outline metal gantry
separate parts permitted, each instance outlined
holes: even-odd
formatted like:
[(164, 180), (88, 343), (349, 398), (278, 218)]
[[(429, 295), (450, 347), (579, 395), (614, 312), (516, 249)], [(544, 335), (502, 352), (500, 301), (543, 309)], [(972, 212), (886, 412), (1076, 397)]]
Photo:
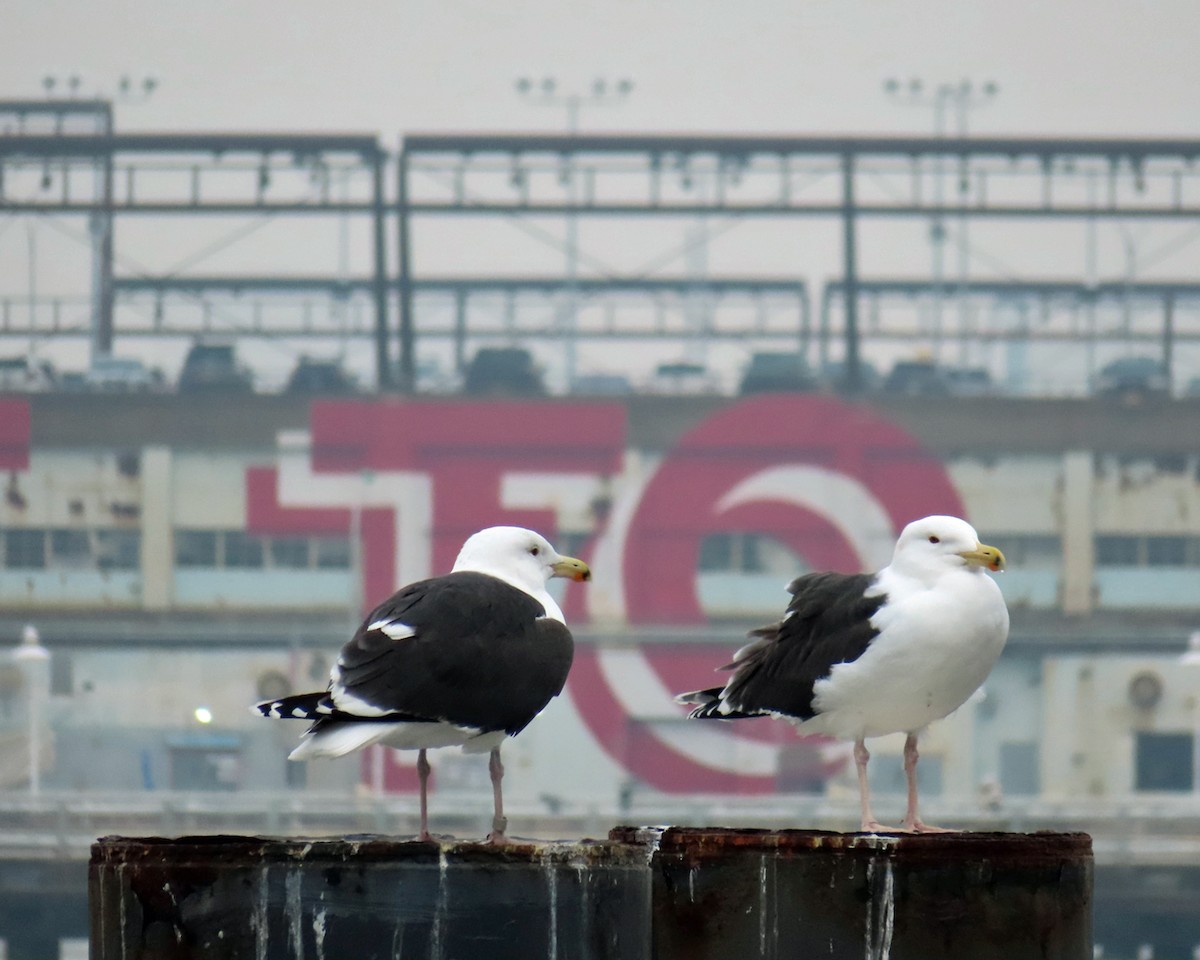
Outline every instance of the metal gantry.
[[(385, 387), (392, 382), (394, 365), (389, 356), (388, 283), (386, 238), (385, 153), (374, 136), (295, 134), (114, 134), (111, 130), (111, 106), (103, 101), (47, 101), (39, 105), (49, 113), (99, 112), (109, 120), (105, 129), (91, 134), (69, 132), (62, 123), (48, 130), (28, 130), (29, 124), (18, 122), (0, 134), (0, 214), (83, 215), (102, 221), (104, 241), (93, 248), (94, 272), (103, 279), (91, 292), (95, 308), (88, 329), (95, 352), (110, 353), (114, 335), (161, 334), (172, 329), (171, 318), (158, 313), (148, 329), (117, 329), (114, 320), (116, 294), (128, 280), (144, 279), (116, 275), (112, 221), (136, 217), (169, 218), (179, 237), (186, 238), (197, 217), (319, 217), (332, 226), (339, 216), (365, 217), (371, 221), (372, 253), (368, 279), (374, 314), (378, 382)], [(80, 325), (62, 322), (56, 309), (49, 330), (15, 320), (10, 300), (0, 304), (0, 333), (79, 336)], [(0, 115), (20, 115), (25, 103), (0, 105)], [(157, 277), (164, 290), (183, 277), (181, 272)]]
[[(1200, 218), (1200, 140), (1175, 138), (871, 137), (418, 134), (405, 137), (392, 157), (373, 135), (115, 134), (105, 101), (14, 101), (0, 105), (0, 215), (90, 217), (94, 269), (88, 314), (53, 298), (36, 317), (13, 297), (0, 296), (0, 335), (91, 337), (94, 351), (110, 352), (114, 336), (371, 337), (379, 386), (414, 390), (420, 344), (450, 341), (460, 367), (471, 344), (504, 338), (561, 344), (643, 339), (737, 343), (803, 352), (816, 340), (822, 361), (837, 351), (854, 390), (864, 341), (932, 341), (946, 334), (921, 318), (924, 301), (952, 296), (975, 305), (976, 324), (958, 323), (950, 335), (979, 342), (1008, 338), (1161, 342), (1166, 360), (1175, 342), (1200, 341), (1192, 277), (1141, 273), (1130, 228), (1150, 224), (1192, 228)], [(203, 256), (181, 259), (168, 269), (138, 269), (127, 264), (111, 224), (130, 219), (157, 220), (185, 242), (202, 217), (308, 219), (339, 231), (351, 220), (365, 231), (369, 253), (334, 269), (284, 268), (196, 273)], [(895, 240), (895, 225), (966, 221), (1007, 225), (1034, 246), (1062, 223), (1094, 234), (1098, 224), (1114, 223), (1126, 239), (1128, 267), (1123, 271), (1058, 264), (953, 279), (930, 277), (927, 257), (890, 264), (926, 238)], [(735, 252), (717, 267), (690, 262), (684, 249), (632, 265), (624, 253), (652, 229), (683, 222), (737, 224), (721, 241)], [(819, 224), (832, 234), (782, 265), (763, 256), (779, 226)], [(567, 223), (602, 225), (599, 253), (575, 248), (577, 269), (562, 268)], [(534, 254), (492, 257), (475, 234), (501, 227), (517, 230)], [(1010, 307), (1063, 315), (1051, 323), (990, 322), (989, 316)], [(1088, 311), (1114, 303), (1124, 311), (1121, 323), (1091, 322)], [(566, 297), (577, 307), (570, 331), (560, 323)], [(810, 323), (810, 296), (821, 301), (819, 330)], [(287, 263), (295, 240), (287, 237), (274, 257)], [(1145, 320), (1148, 304), (1156, 304), (1159, 320)], [(122, 305), (148, 308), (126, 318)], [(494, 260), (508, 269), (479, 269)]]
[[(714, 216), (759, 220), (824, 219), (841, 226), (841, 264), (822, 296), (825, 344), (831, 336), (842, 344), (848, 389), (858, 387), (861, 331), (858, 310), (869, 301), (876, 312), (870, 337), (916, 338), (921, 332), (877, 317), (881, 294), (902, 289), (862, 274), (863, 230), (881, 221), (941, 222), (950, 219), (1016, 223), (1034, 237), (1043, 225), (1066, 222), (1092, 226), (1101, 221), (1173, 223), (1200, 219), (1200, 140), (1176, 138), (894, 137), (849, 137), (413, 135), (401, 147), (400, 234), (412, 238), (411, 221), (429, 217), (478, 218), (583, 217), (638, 220)], [(902, 281), (904, 295), (1013, 298), (1035, 295), (1044, 301), (1048, 290), (1084, 305), (1105, 300), (1115, 287), (1126, 302), (1172, 291), (1164, 311), (1191, 296), (1188, 279), (1152, 285), (1129, 276), (1113, 281), (1086, 276), (1064, 282), (1021, 277), (980, 282), (960, 277), (951, 284), (917, 273)], [(400, 274), (402, 344), (415, 342), (417, 330), (410, 293), (418, 279), (402, 267)], [(1164, 335), (1164, 355), (1169, 358), (1170, 338), (1195, 339), (1200, 333), (1188, 326)], [(1096, 335), (1094, 326), (1062, 334), (1063, 339)], [(813, 287), (820, 281), (801, 265), (796, 272)], [(828, 309), (833, 302), (842, 308), (836, 330)], [(953, 190), (940, 189), (943, 175), (953, 176)], [(712, 186), (704, 193), (694, 188), (701, 176)], [(964, 336), (987, 337), (991, 331), (959, 331)]]

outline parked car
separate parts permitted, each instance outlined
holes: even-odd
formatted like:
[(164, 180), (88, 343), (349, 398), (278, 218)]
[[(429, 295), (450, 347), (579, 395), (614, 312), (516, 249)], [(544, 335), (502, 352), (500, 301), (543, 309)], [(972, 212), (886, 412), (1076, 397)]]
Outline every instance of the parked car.
[(578, 395), (595, 396), (613, 396), (626, 395), (632, 393), (632, 387), (629, 380), (626, 376), (619, 374), (596, 373), (577, 376), (571, 386), (571, 392)]
[(28, 357), (2, 357), (0, 361), (0, 392), (33, 392), (48, 391), (55, 388), (57, 378), (53, 366), (47, 361), (38, 361)]
[[(847, 365), (844, 361), (830, 361), (823, 366), (821, 373), (821, 380), (836, 392), (845, 389), (847, 374)], [(876, 368), (869, 362), (860, 358), (859, 363), (859, 385), (862, 393), (877, 393), (881, 388), (883, 379)]]
[(88, 390), (108, 392), (142, 392), (161, 388), (163, 381), (161, 372), (146, 367), (141, 360), (134, 358), (99, 355), (93, 358), (90, 367), (83, 376), (83, 387)]
[(949, 392), (958, 396), (985, 396), (995, 392), (995, 387), (990, 374), (986, 368), (980, 367), (953, 367), (944, 369), (943, 373)]
[(534, 396), (544, 395), (545, 391), (540, 370), (535, 366), (532, 355), (528, 350), (517, 348), (480, 348), (470, 362), (464, 377), (464, 392), (471, 395), (501, 395)]
[(817, 379), (810, 370), (804, 356), (798, 353), (760, 352), (752, 355), (739, 385), (739, 394), (746, 395), (758, 393), (811, 391), (818, 387)]
[(673, 361), (659, 364), (648, 386), (650, 392), (662, 394), (708, 394), (718, 392), (719, 386), (717, 379), (701, 364), (688, 361)]
[(302, 356), (292, 373), (285, 388), (285, 393), (292, 394), (344, 395), (358, 393), (358, 387), (354, 380), (341, 366), (337, 361), (319, 360)]
[(250, 372), (237, 364), (233, 344), (212, 344), (196, 343), (190, 349), (179, 378), (178, 388), (181, 393), (194, 392), (250, 392), (252, 388), (252, 378)]
[(1094, 392), (1099, 397), (1115, 399), (1125, 403), (1137, 404), (1149, 399), (1168, 397), (1170, 390), (1170, 382), (1167, 370), (1163, 363), (1150, 357), (1125, 357), (1114, 361), (1102, 368), (1095, 379)]
[(897, 361), (883, 384), (883, 392), (887, 394), (906, 396), (946, 396), (951, 392), (949, 380), (935, 362), (927, 360)]

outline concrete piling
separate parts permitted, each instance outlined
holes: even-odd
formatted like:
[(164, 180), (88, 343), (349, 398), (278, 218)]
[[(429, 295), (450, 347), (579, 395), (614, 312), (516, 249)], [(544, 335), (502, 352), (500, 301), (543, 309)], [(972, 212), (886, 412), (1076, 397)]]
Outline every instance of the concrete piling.
[(148, 958), (275, 958), (397, 957), (433, 960), (530, 960), (696, 960), (829, 957), (874, 960), (939, 960), (943, 958), (1085, 960), (1091, 957), (1091, 839), (1081, 834), (954, 834), (892, 837), (818, 832), (619, 827), (602, 841), (516, 843), (505, 847), (458, 841), (420, 843), (373, 836), (307, 840), (243, 837), (105, 838), (95, 843), (88, 876), (93, 960)]

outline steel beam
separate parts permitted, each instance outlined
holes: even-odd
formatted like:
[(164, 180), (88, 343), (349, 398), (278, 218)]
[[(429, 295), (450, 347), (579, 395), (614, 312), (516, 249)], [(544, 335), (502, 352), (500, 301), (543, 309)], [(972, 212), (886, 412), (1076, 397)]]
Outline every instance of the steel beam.
[(392, 370), (389, 355), (390, 328), (389, 317), (388, 275), (386, 241), (386, 227), (384, 165), (385, 158), (382, 153), (376, 153), (372, 158), (372, 227), (374, 266), (374, 274), (371, 280), (375, 319), (375, 344), (377, 385), (382, 391), (392, 384)]
[(550, 153), (564, 155), (595, 154), (709, 154), (723, 157), (825, 155), (834, 158), (845, 155), (910, 157), (930, 155), (1013, 157), (1116, 157), (1139, 161), (1157, 158), (1200, 159), (1200, 138), (1149, 138), (977, 137), (961, 138), (933, 137), (677, 135), (617, 135), (595, 134), (566, 135), (474, 134), (417, 134), (406, 135), (405, 146), (409, 154), (458, 154), (462, 155)]
[[(327, 275), (276, 276), (272, 275), (191, 275), (187, 276), (117, 277), (113, 283), (120, 293), (184, 293), (193, 295), (213, 292), (244, 293), (326, 292), (336, 296), (373, 290), (374, 279), (370, 277), (341, 278)], [(803, 297), (806, 293), (806, 283), (791, 278), (742, 276), (697, 279), (685, 277), (621, 277), (581, 278), (576, 282), (582, 293), (618, 292), (622, 293), (709, 292), (716, 294), (782, 294)], [(428, 276), (410, 279), (414, 292), (531, 292), (550, 293), (561, 289), (562, 280), (554, 276), (512, 276), (467, 275), (463, 276)], [(402, 289), (397, 278), (389, 283), (394, 290)]]
[(853, 154), (847, 153), (842, 156), (842, 181), (843, 285), (845, 292), (845, 354), (846, 374), (844, 388), (848, 394), (854, 395), (860, 392), (862, 384), (859, 349), (857, 278), (857, 256), (855, 230), (856, 208), (854, 190), (855, 171)]
[(399, 387), (404, 392), (414, 392), (416, 384), (415, 333), (415, 321), (413, 313), (413, 296), (411, 250), (408, 159), (406, 146), (402, 143), (399, 153), (397, 168), (398, 179), (396, 205), (397, 216), (398, 258), (397, 284), (399, 304)]

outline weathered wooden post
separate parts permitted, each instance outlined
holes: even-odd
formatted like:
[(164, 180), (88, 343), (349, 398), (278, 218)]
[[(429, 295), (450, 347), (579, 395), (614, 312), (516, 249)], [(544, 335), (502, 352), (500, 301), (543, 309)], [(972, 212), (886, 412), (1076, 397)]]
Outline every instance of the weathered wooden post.
[(962, 833), (911, 835), (872, 835), (817, 832), (668, 828), (659, 834), (631, 831), (621, 838), (655, 844), (652, 925), (653, 957), (710, 960), (739, 957), (899, 960), (1091, 960), (1092, 840), (1085, 834)]
[(518, 844), (499, 848), (465, 842), (421, 843), (374, 837), (314, 840), (224, 837), (102, 839), (94, 846), (89, 875), (93, 959), (401, 957), (425, 960), (529, 960), (742, 960), (749, 957), (788, 958), (1091, 960), (1091, 844), (1082, 834), (957, 834), (891, 837), (817, 832), (621, 827), (605, 841)]
[(497, 848), (486, 844), (405, 842), (373, 837), (311, 840), (228, 837), (186, 837), (175, 840), (108, 838), (95, 844), (89, 873), (92, 957), (96, 960), (193, 957), (286, 960), (301, 958), (392, 958), (523, 960), (540, 957), (587, 960), (638, 960), (648, 940), (649, 877), (642, 848), (603, 842), (516, 844)]

